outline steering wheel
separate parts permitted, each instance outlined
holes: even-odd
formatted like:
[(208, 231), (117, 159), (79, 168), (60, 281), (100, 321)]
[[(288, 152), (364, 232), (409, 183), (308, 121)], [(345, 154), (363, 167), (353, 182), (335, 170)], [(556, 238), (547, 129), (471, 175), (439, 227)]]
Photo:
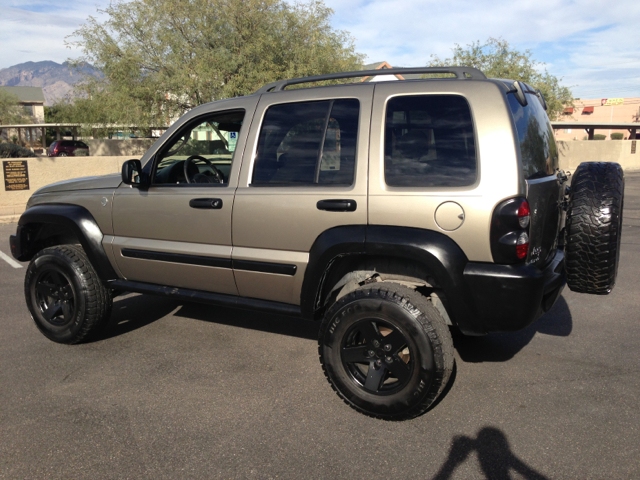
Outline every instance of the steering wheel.
[[(223, 175), (209, 160), (202, 156), (198, 155), (192, 155), (185, 160), (183, 165), (184, 175), (187, 183), (224, 183), (224, 179)], [(189, 171), (189, 166), (192, 164), (193, 160), (201, 160), (205, 162), (211, 169), (213, 173), (213, 178), (198, 172), (190, 178), (188, 171)], [(196, 181), (198, 180), (206, 180), (204, 181)]]

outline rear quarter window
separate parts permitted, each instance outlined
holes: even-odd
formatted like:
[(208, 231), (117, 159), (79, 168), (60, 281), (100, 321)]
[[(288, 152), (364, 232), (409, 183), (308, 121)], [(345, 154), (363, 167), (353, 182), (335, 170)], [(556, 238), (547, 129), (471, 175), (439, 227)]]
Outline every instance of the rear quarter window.
[(527, 100), (527, 106), (523, 107), (518, 101), (514, 94), (507, 94), (508, 103), (511, 110), (515, 125), (519, 142), (523, 175), (525, 179), (535, 179), (553, 174), (558, 167), (558, 153), (552, 128), (547, 115), (540, 101), (535, 93), (525, 93)]
[(387, 104), (385, 124), (384, 168), (386, 184), (390, 186), (407, 187), (456, 187), (469, 186), (475, 183), (477, 175), (476, 151), (473, 124), (469, 105), (464, 97), (456, 95), (410, 95), (391, 98)]

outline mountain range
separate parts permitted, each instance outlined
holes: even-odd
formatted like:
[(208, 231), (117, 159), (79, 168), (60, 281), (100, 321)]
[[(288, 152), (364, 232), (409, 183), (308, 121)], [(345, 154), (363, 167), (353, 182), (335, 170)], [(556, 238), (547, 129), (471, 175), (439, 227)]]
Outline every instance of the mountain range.
[(71, 69), (67, 62), (61, 64), (51, 61), (41, 61), (39, 62), (26, 62), (6, 68), (0, 70), (0, 86), (23, 86), (42, 87), (45, 99), (45, 105), (50, 106), (68, 96), (73, 96), (73, 87), (76, 83), (80, 82), (85, 74), (98, 77), (102, 74), (87, 63), (79, 71)]

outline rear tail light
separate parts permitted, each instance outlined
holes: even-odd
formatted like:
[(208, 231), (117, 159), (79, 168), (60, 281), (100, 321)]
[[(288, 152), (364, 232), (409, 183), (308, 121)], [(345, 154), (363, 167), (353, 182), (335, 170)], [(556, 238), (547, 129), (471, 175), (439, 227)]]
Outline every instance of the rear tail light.
[(516, 197), (501, 202), (495, 209), (492, 218), (490, 238), (491, 236), (491, 248), (494, 261), (501, 264), (511, 264), (523, 262), (528, 257), (529, 244), (530, 208), (526, 199), (520, 197)]
[(518, 259), (522, 260), (526, 258), (528, 252), (529, 244), (529, 238), (527, 232), (521, 232), (517, 239), (516, 246), (516, 255)]
[(525, 200), (518, 209), (517, 213), (519, 224), (521, 228), (527, 228), (530, 222), (530, 211), (528, 202)]

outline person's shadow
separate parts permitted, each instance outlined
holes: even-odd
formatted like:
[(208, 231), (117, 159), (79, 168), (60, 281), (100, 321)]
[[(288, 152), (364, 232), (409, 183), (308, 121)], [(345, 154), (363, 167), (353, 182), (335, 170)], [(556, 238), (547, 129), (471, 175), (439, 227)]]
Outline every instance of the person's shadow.
[(451, 478), (457, 467), (464, 463), (474, 451), (477, 455), (481, 468), (487, 480), (511, 480), (510, 472), (515, 471), (523, 478), (527, 480), (546, 480), (547, 478), (521, 460), (512, 452), (505, 434), (497, 428), (491, 427), (484, 427), (478, 433), (475, 439), (467, 436), (459, 436), (454, 439), (447, 459), (433, 479), (434, 480), (446, 480)]
[(510, 333), (492, 334), (480, 337), (467, 336), (460, 334), (453, 334), (454, 346), (463, 361), (472, 363), (485, 362), (503, 362), (511, 359), (527, 345), (537, 333), (564, 337), (569, 336), (572, 330), (572, 317), (566, 301), (560, 296), (553, 308), (530, 326), (522, 331)]

